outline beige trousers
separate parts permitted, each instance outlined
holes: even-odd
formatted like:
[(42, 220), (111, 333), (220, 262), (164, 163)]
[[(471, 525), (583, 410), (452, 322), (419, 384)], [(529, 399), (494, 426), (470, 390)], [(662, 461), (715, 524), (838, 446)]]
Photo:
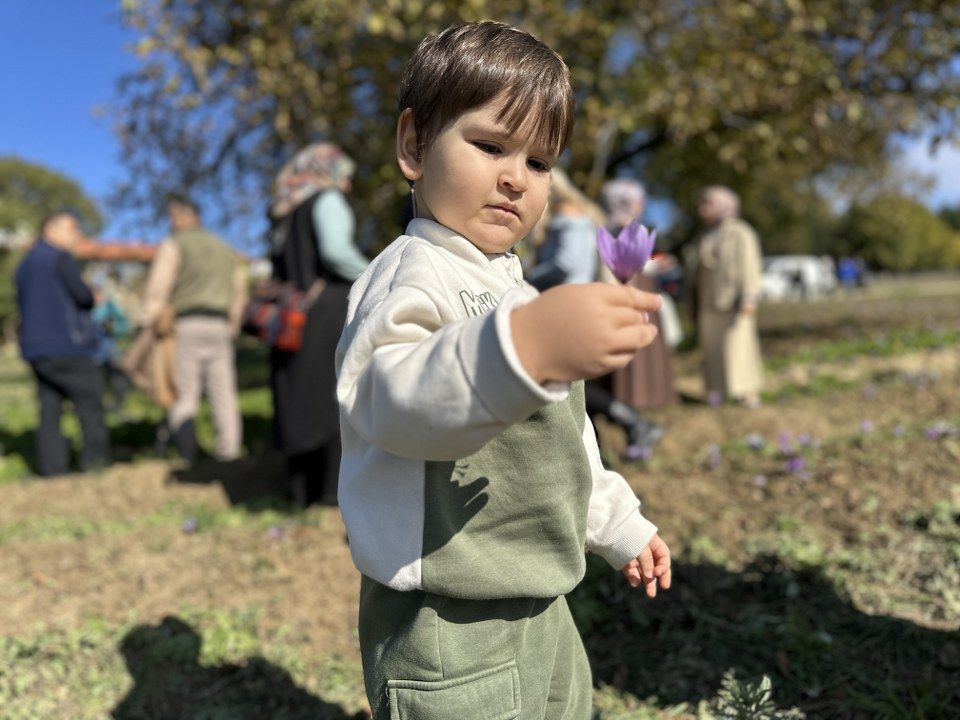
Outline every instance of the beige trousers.
[(196, 417), (202, 393), (210, 400), (217, 435), (215, 452), (219, 460), (232, 460), (239, 456), (242, 430), (241, 419), (238, 407), (234, 343), (228, 320), (215, 317), (189, 316), (177, 320), (175, 324), (176, 348), (174, 358), (174, 376), (177, 392), (176, 400), (170, 408), (168, 417), (170, 426), (174, 432), (185, 422)]

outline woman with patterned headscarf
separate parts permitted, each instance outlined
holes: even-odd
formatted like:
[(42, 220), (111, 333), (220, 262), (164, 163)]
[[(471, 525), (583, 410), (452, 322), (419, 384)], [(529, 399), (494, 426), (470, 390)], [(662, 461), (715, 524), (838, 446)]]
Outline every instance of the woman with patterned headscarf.
[(756, 233), (748, 224), (739, 218), (740, 205), (738, 196), (730, 189), (720, 186), (710, 186), (703, 191), (697, 210), (705, 229), (689, 256), (690, 262), (689, 274), (695, 285), (698, 334), (704, 357), (704, 371), (708, 402), (718, 404), (727, 399), (734, 399), (751, 408), (759, 406), (762, 381), (762, 367), (756, 318), (756, 310), (759, 298), (762, 268), (761, 250)]
[(294, 353), (273, 349), (271, 353), (271, 384), (273, 389), (275, 436), (288, 461), (288, 496), (300, 507), (315, 502), (336, 506), (340, 453), (339, 416), (335, 390), (334, 352), (345, 322), (349, 287), (369, 262), (354, 245), (354, 215), (344, 195), (350, 190), (355, 164), (336, 144), (317, 143), (304, 148), (282, 167), (274, 182), (269, 210), (273, 277), (315, 297), (307, 314), (302, 347)]

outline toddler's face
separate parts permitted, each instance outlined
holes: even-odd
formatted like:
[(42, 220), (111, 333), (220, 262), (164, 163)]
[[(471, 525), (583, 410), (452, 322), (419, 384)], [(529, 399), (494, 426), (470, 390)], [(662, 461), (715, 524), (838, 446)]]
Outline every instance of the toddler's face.
[(550, 170), (556, 160), (555, 151), (541, 146), (524, 125), (512, 135), (497, 119), (503, 100), (499, 99), (466, 112), (444, 129), (424, 154), (416, 184), (416, 192), (419, 214), (433, 219), (468, 239), (484, 253), (504, 253), (528, 234), (543, 212), (549, 194)]

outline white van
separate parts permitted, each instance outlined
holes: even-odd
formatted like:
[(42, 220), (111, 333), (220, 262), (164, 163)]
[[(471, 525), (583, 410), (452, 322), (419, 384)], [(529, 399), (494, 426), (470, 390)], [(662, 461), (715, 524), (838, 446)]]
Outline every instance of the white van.
[(763, 297), (770, 299), (805, 298), (822, 296), (833, 292), (837, 286), (837, 282), (834, 262), (832, 258), (809, 255), (774, 255), (764, 258), (764, 267), (761, 286)]

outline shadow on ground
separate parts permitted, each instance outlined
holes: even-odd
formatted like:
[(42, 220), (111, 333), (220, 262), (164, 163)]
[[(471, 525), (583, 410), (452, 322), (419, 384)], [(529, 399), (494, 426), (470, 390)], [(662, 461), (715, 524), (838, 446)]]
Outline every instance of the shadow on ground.
[(290, 504), (283, 500), (286, 460), (279, 452), (269, 451), (261, 454), (246, 456), (234, 461), (221, 462), (208, 458), (201, 459), (191, 467), (174, 470), (170, 473), (169, 481), (196, 484), (219, 484), (232, 505), (240, 505), (252, 510), (262, 509), (267, 506), (282, 510)]
[(203, 720), (225, 719), (238, 720), (269, 718), (280, 720), (345, 720), (365, 717), (362, 713), (351, 716), (339, 705), (327, 702), (298, 686), (284, 669), (258, 656), (248, 658), (240, 664), (224, 664), (216, 666), (201, 666), (199, 662), (202, 638), (190, 625), (175, 617), (167, 617), (157, 625), (138, 625), (123, 637), (119, 647), (133, 681), (133, 687), (112, 711), (111, 716), (117, 720), (146, 720), (171, 718)]
[(609, 684), (643, 698), (653, 698), (663, 707), (715, 697), (724, 671), (733, 667), (739, 679), (754, 679), (771, 674), (776, 698), (781, 707), (798, 706), (811, 718), (957, 718), (960, 714), (960, 632), (933, 630), (896, 618), (868, 616), (857, 609), (820, 572), (792, 570), (776, 558), (760, 558), (739, 574), (714, 565), (675, 563), (674, 588), (651, 601), (627, 586), (606, 564), (592, 556), (585, 581), (569, 597), (570, 605), (584, 637), (598, 683)]
[[(226, 478), (225, 487), (235, 503), (278, 492), (283, 474), (283, 458), (273, 450), (271, 418), (253, 414), (242, 416), (244, 444), (248, 455), (235, 463), (218, 463), (209, 458), (202, 459), (197, 472), (187, 474), (185, 482), (211, 482), (216, 479)], [(113, 463), (133, 462), (144, 457), (177, 457), (173, 449), (168, 447), (164, 455), (158, 455), (157, 430), (160, 421), (151, 419), (123, 419), (109, 415), (110, 457)], [(9, 457), (20, 456), (30, 475), (37, 475), (34, 429), (12, 433), (0, 425), (0, 455)], [(71, 470), (76, 472), (79, 468), (80, 437), (70, 437)], [(262, 482), (251, 485), (251, 465), (260, 473)], [(67, 405), (64, 413), (72, 412)], [(237, 478), (229, 477), (235, 471)]]

